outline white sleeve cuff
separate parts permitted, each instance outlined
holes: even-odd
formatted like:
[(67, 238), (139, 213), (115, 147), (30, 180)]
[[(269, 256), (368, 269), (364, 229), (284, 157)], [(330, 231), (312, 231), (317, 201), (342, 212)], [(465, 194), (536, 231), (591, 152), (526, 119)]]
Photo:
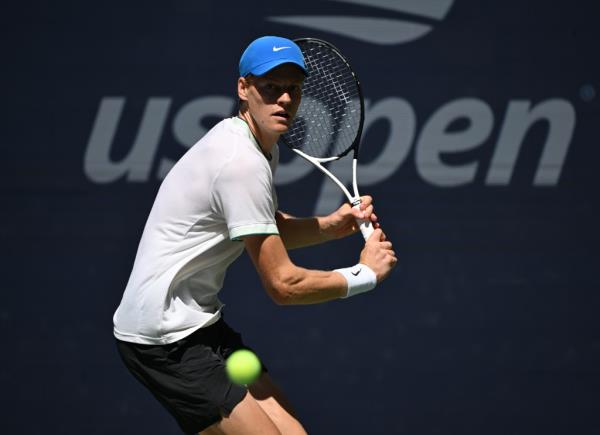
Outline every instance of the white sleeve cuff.
[(229, 229), (229, 236), (231, 240), (235, 241), (240, 240), (243, 236), (265, 234), (269, 235), (273, 234), (275, 235), (279, 234), (278, 229), (276, 224), (272, 223), (266, 223), (262, 224), (243, 225), (232, 228)]

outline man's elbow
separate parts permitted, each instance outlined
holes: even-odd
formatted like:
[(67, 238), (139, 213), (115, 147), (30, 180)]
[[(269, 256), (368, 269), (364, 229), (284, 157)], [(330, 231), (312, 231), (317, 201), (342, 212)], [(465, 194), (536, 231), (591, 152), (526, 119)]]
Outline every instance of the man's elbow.
[(267, 292), (274, 303), (281, 306), (293, 304), (293, 300), (292, 293), (286, 285), (282, 284), (272, 284), (267, 286)]
[(267, 291), (273, 302), (279, 305), (291, 305), (295, 304), (298, 298), (300, 285), (299, 287), (300, 280), (296, 277), (292, 275), (282, 276), (271, 279), (267, 286)]

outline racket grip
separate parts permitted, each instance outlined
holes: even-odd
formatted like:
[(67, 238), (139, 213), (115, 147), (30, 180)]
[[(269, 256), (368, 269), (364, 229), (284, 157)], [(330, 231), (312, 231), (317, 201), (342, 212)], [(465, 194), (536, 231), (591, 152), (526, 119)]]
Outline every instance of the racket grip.
[[(368, 220), (356, 219), (356, 221), (359, 226), (359, 228), (365, 240), (366, 240), (370, 237), (374, 230), (373, 226), (371, 221)], [(360, 203), (353, 205), (353, 208), (358, 209), (359, 209), (360, 205)]]

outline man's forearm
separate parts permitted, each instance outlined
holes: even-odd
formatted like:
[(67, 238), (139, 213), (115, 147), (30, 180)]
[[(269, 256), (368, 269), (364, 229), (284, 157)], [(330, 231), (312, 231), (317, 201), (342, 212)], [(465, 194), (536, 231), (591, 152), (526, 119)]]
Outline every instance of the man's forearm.
[(275, 280), (264, 282), (267, 291), (275, 302), (281, 305), (300, 305), (320, 303), (337, 299), (346, 296), (347, 292), (347, 283), (344, 277), (340, 274), (334, 271), (324, 271), (310, 270), (293, 266), (293, 272), (288, 273), (284, 273)]
[(347, 296), (348, 292), (348, 282), (343, 274), (333, 271), (323, 271), (306, 269), (295, 265), (291, 262), (282, 239), (279, 235), (252, 235), (244, 238), (246, 249), (256, 268), (266, 291), (277, 304), (284, 305), (307, 304), (319, 303)]
[(291, 249), (309, 246), (319, 244), (335, 238), (327, 232), (327, 222), (325, 217), (297, 218), (282, 212), (278, 211), (276, 215), (277, 226), (281, 237), (287, 250)]

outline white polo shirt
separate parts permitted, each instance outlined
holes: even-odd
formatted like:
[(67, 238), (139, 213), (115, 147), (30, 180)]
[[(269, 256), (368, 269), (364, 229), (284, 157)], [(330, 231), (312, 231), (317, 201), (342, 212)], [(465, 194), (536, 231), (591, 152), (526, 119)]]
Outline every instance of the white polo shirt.
[(243, 252), (244, 244), (238, 240), (244, 236), (256, 234), (278, 234), (275, 218), (277, 203), (273, 182), (273, 176), (278, 160), (278, 147), (274, 146), (270, 162), (263, 154), (245, 122), (236, 117), (220, 121), (176, 163), (162, 183), (144, 229), (130, 277), (121, 302), (114, 315), (114, 335), (120, 340), (144, 344), (168, 344), (183, 338), (200, 328), (217, 322), (223, 305), (217, 296), (222, 286), (227, 268)]

